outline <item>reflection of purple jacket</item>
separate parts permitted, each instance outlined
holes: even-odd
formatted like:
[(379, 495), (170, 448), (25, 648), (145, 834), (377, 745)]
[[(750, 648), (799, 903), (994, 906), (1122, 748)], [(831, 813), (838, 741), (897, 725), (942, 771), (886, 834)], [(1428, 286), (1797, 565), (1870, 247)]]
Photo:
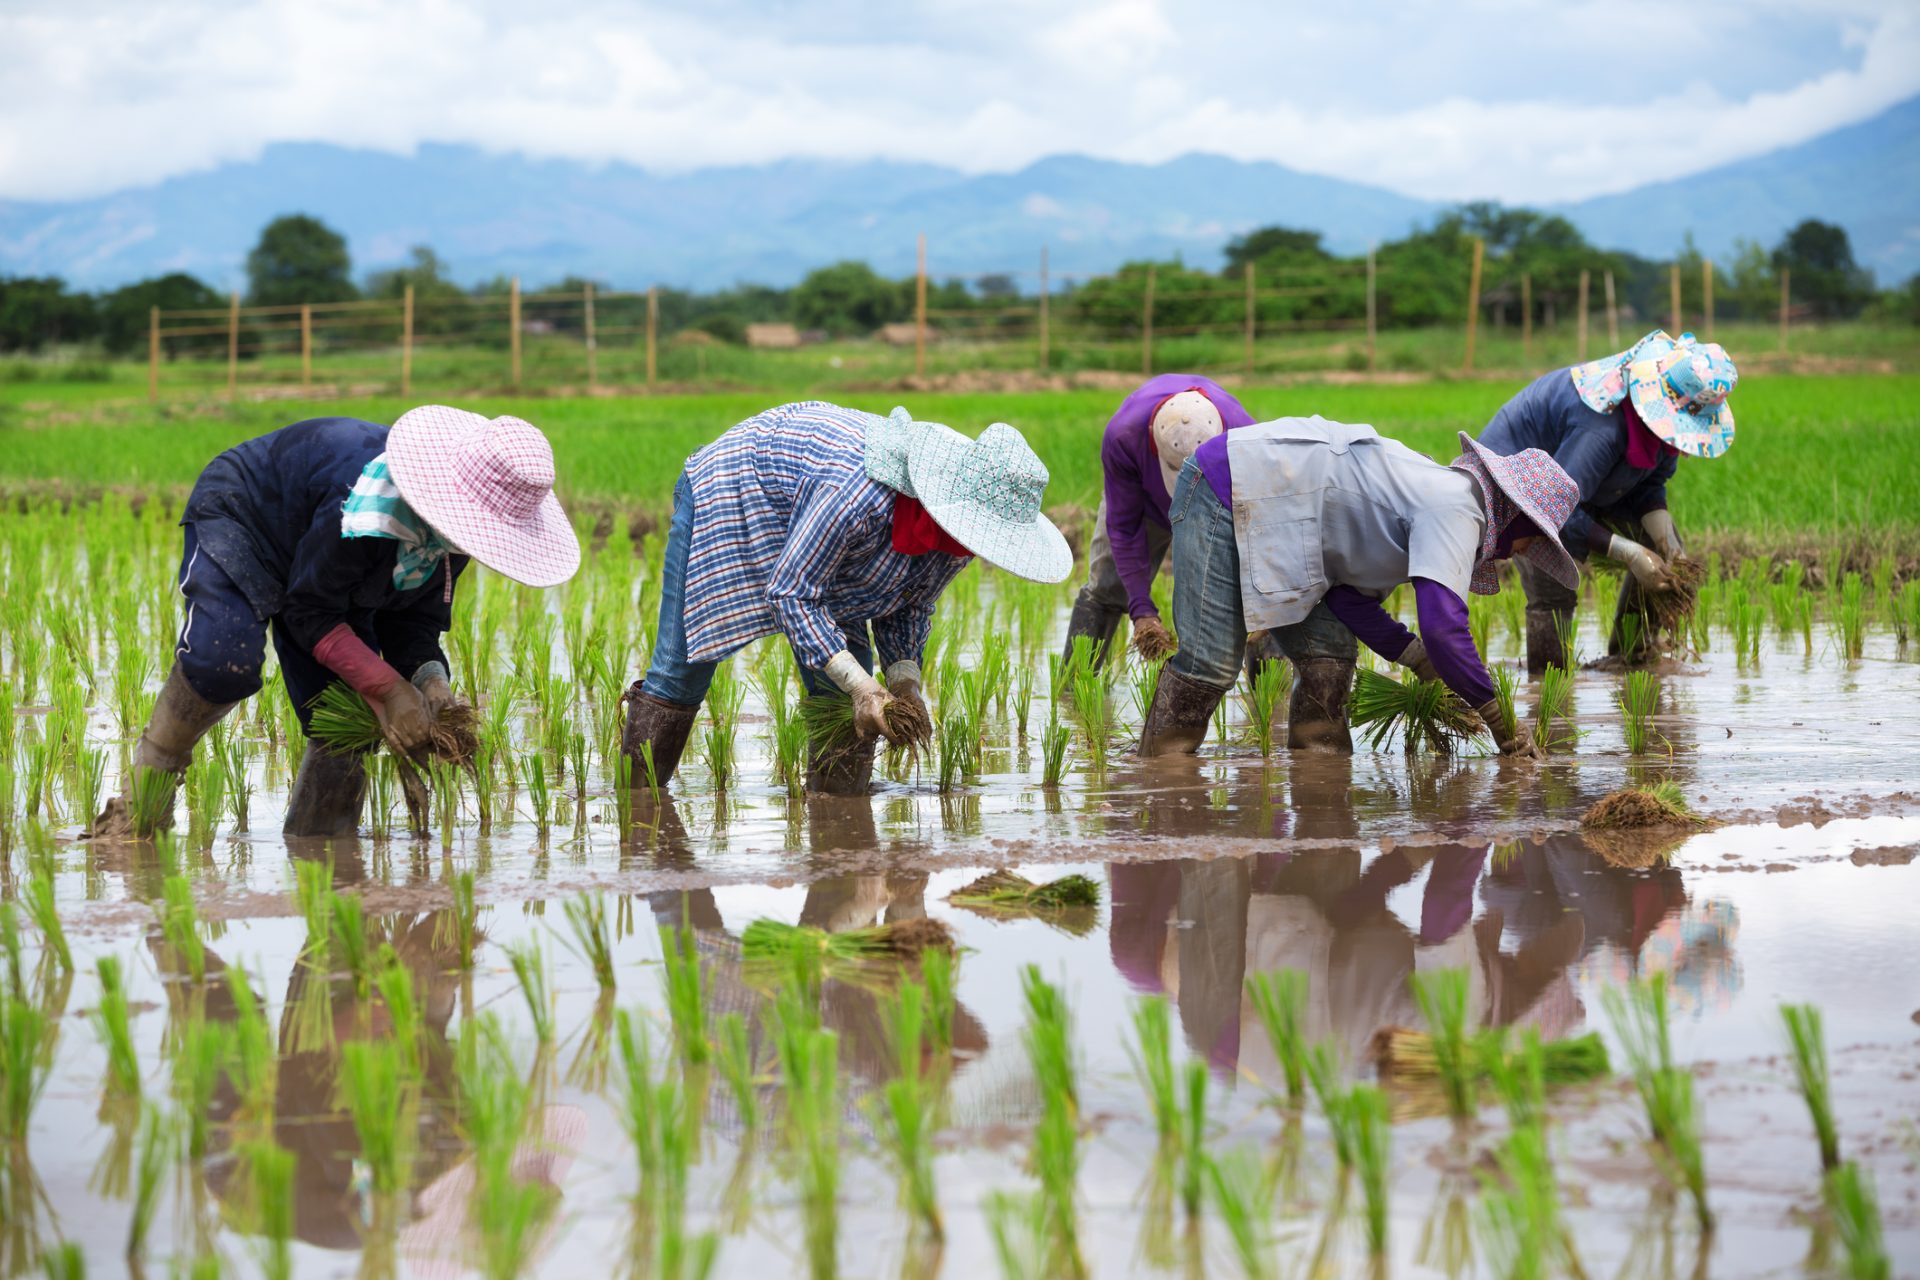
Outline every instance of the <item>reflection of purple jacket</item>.
[(1128, 396), (1110, 420), (1103, 435), (1102, 456), (1109, 545), (1115, 569), (1128, 594), (1130, 616), (1137, 618), (1158, 613), (1150, 595), (1151, 579), (1144, 526), (1147, 519), (1167, 528), (1170, 501), (1152, 440), (1151, 421), (1163, 401), (1183, 391), (1199, 391), (1216, 407), (1227, 430), (1253, 423), (1252, 417), (1236, 398), (1208, 378), (1192, 374), (1172, 373), (1153, 376)]

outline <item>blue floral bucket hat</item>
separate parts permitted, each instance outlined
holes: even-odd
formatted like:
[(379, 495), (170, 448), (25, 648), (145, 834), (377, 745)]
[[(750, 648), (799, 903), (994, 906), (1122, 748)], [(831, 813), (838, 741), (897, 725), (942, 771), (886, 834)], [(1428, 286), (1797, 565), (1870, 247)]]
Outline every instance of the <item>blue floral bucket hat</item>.
[(1708, 458), (1720, 456), (1731, 446), (1735, 431), (1733, 414), (1728, 400), (1739, 378), (1735, 364), (1719, 344), (1698, 342), (1690, 332), (1675, 339), (1663, 331), (1650, 332), (1626, 352), (1573, 367), (1571, 375), (1581, 400), (1597, 412), (1611, 412), (1629, 397), (1637, 414), (1654, 434), (1684, 454)]
[(1005, 423), (990, 425), (975, 441), (944, 427), (923, 432), (906, 452), (911, 490), (939, 526), (975, 555), (1016, 576), (1045, 583), (1063, 582), (1073, 568), (1073, 552), (1062, 534), (1042, 512), (1042, 501), (1050, 473), (1018, 430)]

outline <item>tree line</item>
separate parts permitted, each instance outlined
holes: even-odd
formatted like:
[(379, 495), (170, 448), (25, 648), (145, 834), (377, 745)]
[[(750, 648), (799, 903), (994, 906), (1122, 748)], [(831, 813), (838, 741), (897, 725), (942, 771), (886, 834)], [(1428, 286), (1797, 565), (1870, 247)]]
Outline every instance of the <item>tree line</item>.
[[(1482, 303), (1492, 319), (1518, 322), (1523, 274), (1536, 323), (1571, 315), (1581, 270), (1592, 273), (1591, 307), (1599, 308), (1602, 273), (1613, 272), (1618, 304), (1649, 320), (1668, 314), (1669, 264), (1595, 247), (1563, 216), (1474, 202), (1377, 249), (1379, 323), (1387, 328), (1459, 323), (1468, 307), (1467, 263), (1475, 237), (1486, 245)], [(1154, 324), (1165, 331), (1233, 326), (1245, 318), (1242, 284), (1250, 264), (1260, 288), (1255, 307), (1261, 325), (1335, 323), (1365, 316), (1365, 258), (1329, 252), (1319, 233), (1272, 225), (1232, 240), (1218, 272), (1179, 261), (1130, 261), (1111, 274), (1068, 285), (1051, 300), (1058, 320), (1122, 337), (1138, 332), (1149, 274), (1154, 292)], [(248, 255), (246, 302), (258, 306), (399, 299), (412, 287), (418, 333), (504, 342), (500, 321), (483, 321), (481, 303), (509, 291), (505, 277), (463, 288), (431, 247), (415, 247), (404, 264), (372, 272), (356, 284), (346, 240), (317, 218), (297, 213), (270, 222)], [(915, 280), (884, 278), (864, 262), (848, 260), (817, 268), (789, 289), (747, 284), (707, 293), (661, 287), (656, 296), (663, 331), (700, 330), (721, 341), (740, 342), (751, 322), (783, 322), (836, 337), (861, 336), (914, 315)], [(1920, 274), (1895, 291), (1878, 292), (1871, 273), (1856, 263), (1844, 228), (1807, 219), (1771, 249), (1743, 241), (1731, 262), (1715, 263), (1716, 312), (1730, 319), (1775, 315), (1780, 271), (1788, 268), (1797, 313), (1827, 320), (1869, 314), (1920, 324)], [(84, 344), (121, 356), (145, 350), (150, 310), (217, 310), (228, 298), (191, 274), (176, 271), (96, 294), (72, 290), (59, 277), (0, 277), (0, 353)], [(996, 328), (1023, 331), (1031, 301), (1008, 275), (928, 282), (933, 326), (991, 338)], [(596, 306), (600, 325), (611, 327), (644, 323), (645, 299), (612, 297)], [(1697, 311), (1702, 261), (1690, 238), (1679, 256), (1688, 309)], [(571, 307), (542, 322), (558, 332), (580, 327), (582, 314)], [(588, 281), (569, 276), (528, 292), (579, 292)]]

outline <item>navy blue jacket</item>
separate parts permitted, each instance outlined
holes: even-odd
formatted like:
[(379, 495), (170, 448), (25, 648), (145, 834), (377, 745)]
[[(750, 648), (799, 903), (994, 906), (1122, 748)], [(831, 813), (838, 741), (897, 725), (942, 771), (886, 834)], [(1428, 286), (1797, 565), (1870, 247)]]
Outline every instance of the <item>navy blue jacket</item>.
[(1631, 467), (1626, 458), (1627, 425), (1621, 412), (1600, 413), (1590, 408), (1579, 396), (1567, 367), (1544, 374), (1503, 406), (1479, 436), (1480, 443), (1502, 456), (1535, 447), (1549, 453), (1578, 485), (1582, 501), (1562, 527), (1562, 542), (1576, 559), (1585, 559), (1590, 550), (1604, 551), (1609, 531), (1593, 532), (1595, 516), (1623, 516), (1638, 519), (1650, 511), (1667, 508), (1666, 483), (1674, 474), (1678, 457), (1665, 453), (1653, 468)]
[(193, 525), (200, 546), (238, 585), (259, 619), (270, 620), (306, 651), (342, 621), (372, 636), (384, 658), (406, 678), (427, 661), (446, 662), (439, 638), (450, 626), (453, 585), (468, 558), (450, 554), (423, 585), (403, 592), (393, 586), (392, 575), (400, 543), (384, 537), (342, 538), (341, 505), (368, 462), (385, 450), (389, 427), (349, 418), (321, 418), (302, 421), (240, 444), (216, 457), (203, 471), (185, 507), (181, 523)]

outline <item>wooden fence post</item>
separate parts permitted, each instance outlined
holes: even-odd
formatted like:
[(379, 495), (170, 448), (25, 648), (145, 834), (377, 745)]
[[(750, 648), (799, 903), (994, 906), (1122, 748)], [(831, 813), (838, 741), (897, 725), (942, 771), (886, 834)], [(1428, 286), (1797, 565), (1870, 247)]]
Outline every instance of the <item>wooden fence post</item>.
[(1369, 374), (1376, 372), (1377, 338), (1377, 273), (1375, 249), (1370, 246), (1367, 256), (1366, 297), (1367, 366)]
[(1607, 312), (1607, 323), (1609, 351), (1619, 350), (1618, 325), (1618, 315), (1614, 276), (1610, 269), (1604, 273), (1604, 290)]
[(1142, 369), (1143, 375), (1151, 376), (1152, 367), (1153, 323), (1153, 310), (1155, 286), (1155, 267), (1149, 263), (1146, 276), (1143, 303), (1143, 324)]
[(239, 330), (239, 296), (237, 291), (230, 294), (230, 301), (228, 325), (228, 400), (237, 399), (237, 385)]
[(312, 359), (312, 315), (310, 303), (302, 303), (300, 314), (300, 332), (303, 393), (311, 393)]
[(404, 286), (403, 299), (401, 358), (401, 393), (403, 397), (410, 395), (413, 354), (415, 293), (413, 284), (409, 283)]
[(1244, 289), (1245, 297), (1243, 377), (1250, 378), (1253, 374), (1257, 316), (1256, 299), (1256, 267), (1251, 259), (1244, 264)]
[(927, 277), (926, 264), (926, 235), (922, 233), (917, 236), (915, 299), (915, 377), (924, 377), (925, 371)]
[(150, 308), (149, 341), (148, 398), (150, 403), (157, 403), (159, 367), (161, 346), (160, 335), (160, 308), (155, 306)]
[(1677, 261), (1670, 265), (1670, 313), (1671, 323), (1670, 332), (1673, 337), (1678, 338), (1684, 329), (1683, 319), (1681, 283), (1681, 271)]
[(658, 286), (650, 285), (647, 294), (646, 347), (646, 384), (650, 391), (656, 385), (657, 373)]
[(1713, 341), (1715, 324), (1714, 287), (1714, 269), (1711, 259), (1703, 259), (1702, 266), (1703, 308), (1703, 322), (1705, 338), (1709, 341)]
[(1779, 331), (1779, 352), (1784, 355), (1788, 350), (1789, 338), (1790, 290), (1790, 268), (1782, 266), (1780, 274)]
[(590, 281), (584, 284), (584, 336), (586, 360), (587, 382), (590, 391), (597, 387), (597, 340), (594, 284)]
[(1522, 272), (1521, 280), (1523, 366), (1530, 369), (1532, 365), (1532, 298), (1530, 272)]
[(1039, 368), (1044, 374), (1050, 367), (1049, 305), (1050, 295), (1048, 248), (1043, 244), (1040, 254), (1040, 288), (1038, 304), (1038, 360)]
[(1484, 252), (1484, 241), (1476, 236), (1473, 242), (1473, 250), (1470, 274), (1468, 305), (1466, 321), (1466, 343), (1463, 370), (1470, 373), (1474, 366), (1478, 311), (1480, 298)]
[(1588, 350), (1590, 269), (1582, 269), (1578, 282), (1577, 325), (1577, 350), (1576, 357), (1578, 362), (1586, 362)]
[(509, 308), (511, 387), (516, 391), (520, 388), (522, 363), (521, 302), (519, 277), (515, 276), (510, 280)]

